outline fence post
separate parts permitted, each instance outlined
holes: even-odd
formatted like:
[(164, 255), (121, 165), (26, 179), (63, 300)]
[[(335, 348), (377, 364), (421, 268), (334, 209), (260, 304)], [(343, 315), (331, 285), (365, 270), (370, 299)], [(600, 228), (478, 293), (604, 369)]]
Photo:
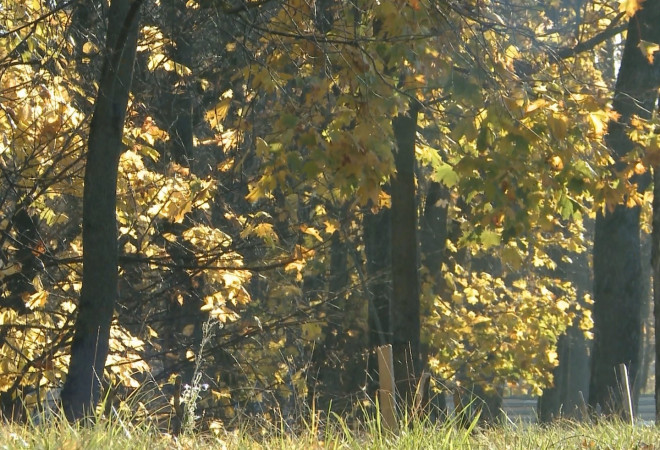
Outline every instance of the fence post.
[(387, 345), (381, 346), (376, 349), (378, 360), (379, 382), (379, 390), (378, 392), (380, 411), (385, 428), (391, 431), (396, 432), (398, 428), (396, 410), (396, 394), (394, 373), (393, 366), (393, 358), (392, 345)]

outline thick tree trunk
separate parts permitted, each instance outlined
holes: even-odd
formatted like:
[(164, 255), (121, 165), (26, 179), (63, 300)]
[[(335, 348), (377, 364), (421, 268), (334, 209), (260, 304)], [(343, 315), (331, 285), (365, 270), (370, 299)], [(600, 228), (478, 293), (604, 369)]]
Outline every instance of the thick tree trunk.
[(100, 385), (109, 348), (109, 333), (117, 291), (117, 262), (116, 187), (118, 164), (122, 146), (122, 136), (136, 50), (138, 29), (140, 0), (113, 0), (108, 11), (108, 30), (105, 58), (89, 135), (87, 160), (84, 183), (83, 206), (83, 283), (71, 351), (71, 359), (67, 378), (62, 391), (62, 405), (67, 416), (71, 421), (92, 413), (100, 395)]
[[(633, 384), (639, 371), (641, 338), (641, 308), (643, 300), (639, 219), (640, 207), (628, 208), (624, 205), (619, 205), (613, 210), (597, 215), (593, 254), (594, 280), (594, 342), (592, 356), (589, 402), (590, 407), (594, 409), (599, 405), (605, 414), (616, 414), (622, 411), (621, 397), (615, 373), (615, 365), (622, 363), (628, 365), (630, 379)], [(643, 118), (649, 118), (655, 106), (660, 78), (657, 53), (655, 66), (650, 63), (639, 47), (641, 41), (660, 43), (660, 0), (648, 0), (640, 4), (642, 8), (630, 21), (620, 69), (617, 80), (613, 107), (620, 115), (618, 120), (610, 122), (606, 141), (613, 153), (617, 166), (624, 164), (621, 159), (632, 150), (633, 144), (626, 133), (633, 114)], [(638, 181), (640, 190), (646, 187), (648, 180), (641, 177)]]
[(415, 164), (415, 145), (417, 122), (417, 109), (413, 106), (407, 115), (401, 115), (392, 120), (393, 129), (397, 145), (395, 160), (397, 172), (391, 183), (392, 291), (391, 315), (392, 319), (392, 341), (394, 357), (394, 369), (398, 392), (409, 406), (414, 399), (416, 387), (416, 378), (421, 375), (420, 338), (420, 307), (417, 228), (417, 215), (414, 168)]

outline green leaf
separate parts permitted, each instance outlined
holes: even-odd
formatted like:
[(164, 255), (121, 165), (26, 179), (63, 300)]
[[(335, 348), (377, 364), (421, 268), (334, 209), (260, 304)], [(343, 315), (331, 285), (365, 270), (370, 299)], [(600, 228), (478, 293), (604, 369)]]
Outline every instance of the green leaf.
[(456, 185), (459, 180), (458, 175), (449, 164), (443, 163), (434, 167), (434, 172), (431, 176), (431, 179), (434, 181), (443, 183), (445, 186), (450, 188)]
[(484, 230), (480, 236), (480, 240), (486, 249), (500, 244), (500, 234), (494, 231), (490, 230)]

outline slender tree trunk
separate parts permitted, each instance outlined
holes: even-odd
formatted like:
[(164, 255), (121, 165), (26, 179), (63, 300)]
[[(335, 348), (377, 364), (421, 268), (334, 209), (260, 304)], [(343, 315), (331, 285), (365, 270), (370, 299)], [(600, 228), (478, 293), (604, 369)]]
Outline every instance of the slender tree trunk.
[(384, 209), (375, 214), (367, 213), (363, 222), (367, 273), (369, 278), (369, 288), (371, 295), (369, 311), (369, 346), (374, 347), (391, 343), (390, 319), (391, 285), (390, 269), (391, 265), (391, 225), (390, 221), (391, 213), (390, 209)]
[[(589, 405), (593, 410), (599, 405), (605, 414), (616, 414), (622, 411), (621, 397), (615, 373), (615, 365), (622, 363), (628, 365), (631, 383), (635, 381), (639, 370), (640, 358), (643, 285), (641, 276), (640, 221), (640, 207), (629, 208), (624, 205), (619, 205), (613, 210), (597, 215), (593, 254), (594, 280), (594, 342), (592, 354)], [(659, 58), (656, 52), (656, 63), (651, 65), (640, 49), (640, 41), (660, 43), (660, 0), (648, 0), (640, 4), (641, 8), (630, 21), (613, 100), (614, 110), (620, 114), (618, 121), (610, 121), (606, 142), (611, 150), (618, 167), (623, 166), (622, 158), (632, 150), (633, 145), (627, 134), (630, 120), (633, 115), (649, 119), (656, 103), (660, 81)], [(642, 191), (648, 183), (648, 179), (640, 178), (635, 180)]]
[[(557, 418), (583, 419), (584, 401), (588, 396), (589, 380), (589, 346), (584, 334), (576, 320), (559, 339), (557, 346), (559, 364), (553, 371), (553, 388), (544, 389), (538, 403), (538, 417), (540, 422), (548, 422)], [(567, 253), (565, 249), (557, 248), (551, 252), (552, 259), (557, 261), (557, 268), (548, 274), (558, 279), (570, 281), (576, 290), (577, 298), (583, 308), (590, 308), (583, 301), (585, 293), (590, 293), (593, 282), (587, 252), (579, 253)], [(587, 240), (593, 240), (593, 221), (587, 220), (584, 225), (589, 231), (586, 235)], [(567, 255), (570, 259), (570, 263), (563, 260)]]
[(449, 191), (439, 183), (435, 182), (430, 182), (425, 203), (421, 226), (421, 234), (420, 238), (422, 247), (421, 254), (424, 264), (428, 270), (430, 276), (435, 277), (439, 276), (442, 265), (446, 258), (445, 251), (448, 234), (448, 217)]
[(366, 265), (368, 280), (367, 285), (369, 302), (368, 309), (368, 344), (370, 348), (368, 382), (367, 392), (373, 397), (378, 387), (377, 361), (374, 349), (379, 346), (392, 343), (390, 306), (392, 293), (391, 278), (391, 224), (390, 217), (392, 212), (388, 209), (383, 209), (375, 213), (366, 213), (363, 222)]
[(91, 123), (84, 183), (83, 206), (83, 283), (72, 345), (68, 375), (62, 391), (62, 402), (65, 413), (71, 421), (92, 413), (100, 395), (100, 385), (109, 348), (109, 333), (117, 291), (118, 274), (117, 270), (116, 187), (118, 164), (122, 146), (122, 136), (136, 50), (140, 7), (142, 0), (113, 0), (108, 11), (108, 30), (105, 57), (93, 117)]
[(346, 243), (342, 241), (340, 231), (335, 231), (332, 237), (330, 252), (330, 265), (327, 295), (329, 299), (325, 306), (326, 316), (326, 324), (323, 328), (324, 341), (315, 347), (312, 359), (313, 372), (310, 380), (315, 384), (311, 386), (310, 394), (315, 396), (316, 406), (319, 410), (326, 411), (331, 407), (336, 411), (340, 411), (345, 405), (339, 400), (344, 398), (346, 393), (342, 381), (342, 373), (346, 368), (346, 362), (347, 356), (344, 351), (346, 341), (343, 331), (344, 318), (348, 312), (346, 308), (345, 293), (349, 281), (347, 268), (348, 248)]
[(654, 315), (655, 337), (655, 422), (660, 425), (660, 168), (656, 166), (653, 173), (654, 179), (654, 187), (652, 229), (652, 263), (653, 285)]
[(640, 363), (640, 368), (636, 382), (633, 388), (633, 397), (637, 403), (641, 395), (647, 386), (650, 374), (651, 364), (655, 361), (654, 340), (653, 334), (654, 326), (653, 324), (652, 295), (652, 248), (651, 235), (643, 232), (641, 234), (641, 254), (643, 290), (643, 301), (641, 310), (642, 320), (642, 335)]
[[(429, 283), (434, 286), (433, 294), (442, 298), (447, 292), (447, 287), (443, 277), (442, 266), (446, 259), (446, 243), (448, 236), (448, 218), (449, 190), (438, 182), (431, 182), (428, 187), (420, 230), (421, 254), (422, 260), (427, 271), (426, 276)], [(444, 417), (447, 412), (447, 407), (445, 394), (444, 390), (437, 395), (430, 399), (434, 410)], [(422, 367), (427, 368), (429, 356), (428, 343), (421, 342), (421, 351)], [(428, 302), (424, 302), (421, 306), (422, 318), (425, 313), (430, 315), (430, 309), (432, 305)], [(427, 389), (426, 394), (430, 394)]]
[(391, 180), (392, 266), (392, 288), (393, 292), (391, 308), (392, 326), (392, 341), (394, 357), (394, 370), (399, 394), (409, 405), (414, 399), (416, 384), (415, 379), (421, 375), (420, 338), (420, 307), (417, 228), (417, 215), (414, 168), (415, 164), (415, 145), (418, 109), (414, 105), (407, 115), (401, 115), (395, 118), (392, 123), (397, 145), (395, 156), (396, 176)]
[[(192, 168), (193, 156), (193, 97), (188, 76), (180, 76), (173, 72), (171, 92), (167, 92), (167, 97), (171, 97), (168, 107), (168, 131), (172, 147), (172, 152), (175, 162), (185, 167)], [(186, 21), (186, 9), (185, 2), (173, 2), (168, 11), (168, 16), (173, 32), (173, 38), (175, 45), (173, 56), (175, 62), (181, 64), (190, 69), (194, 61), (192, 42), (192, 30), (190, 20)]]

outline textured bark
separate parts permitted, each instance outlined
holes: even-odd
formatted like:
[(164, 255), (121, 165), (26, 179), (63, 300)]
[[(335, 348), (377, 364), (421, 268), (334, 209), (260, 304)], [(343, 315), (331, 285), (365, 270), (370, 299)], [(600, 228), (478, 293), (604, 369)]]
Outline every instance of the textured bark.
[(68, 375), (62, 391), (62, 405), (69, 420), (79, 419), (91, 413), (99, 398), (101, 381), (108, 352), (110, 327), (117, 291), (118, 276), (117, 271), (116, 188), (118, 165), (122, 147), (122, 136), (136, 50), (138, 29), (140, 0), (113, 0), (108, 11), (108, 30), (105, 57), (89, 135), (83, 198), (83, 284), (77, 314)]
[[(640, 358), (643, 292), (639, 221), (640, 209), (619, 205), (613, 211), (597, 214), (593, 254), (594, 280), (594, 342), (592, 354), (589, 405), (593, 410), (599, 405), (605, 414), (620, 414), (622, 410), (621, 396), (614, 369), (617, 364), (624, 363), (628, 366), (631, 383), (635, 382), (639, 370)], [(632, 115), (648, 119), (655, 106), (660, 79), (659, 60), (656, 53), (656, 62), (653, 66), (639, 48), (640, 40), (660, 43), (660, 0), (648, 0), (641, 4), (642, 8), (630, 21), (620, 69), (618, 74), (613, 105), (614, 110), (620, 115), (618, 120), (610, 122), (606, 141), (619, 168), (623, 164), (622, 159), (634, 147), (626, 132)], [(640, 177), (637, 181), (640, 190), (644, 190), (649, 180)]]
[(417, 110), (412, 108), (408, 115), (400, 115), (394, 119), (392, 124), (397, 146), (395, 154), (396, 173), (391, 182), (392, 293), (391, 311), (392, 323), (392, 342), (394, 357), (394, 369), (398, 392), (407, 404), (413, 401), (416, 387), (416, 378), (421, 375), (420, 338), (420, 307), (417, 228), (417, 216), (414, 167), (415, 163), (415, 144), (417, 121)]

